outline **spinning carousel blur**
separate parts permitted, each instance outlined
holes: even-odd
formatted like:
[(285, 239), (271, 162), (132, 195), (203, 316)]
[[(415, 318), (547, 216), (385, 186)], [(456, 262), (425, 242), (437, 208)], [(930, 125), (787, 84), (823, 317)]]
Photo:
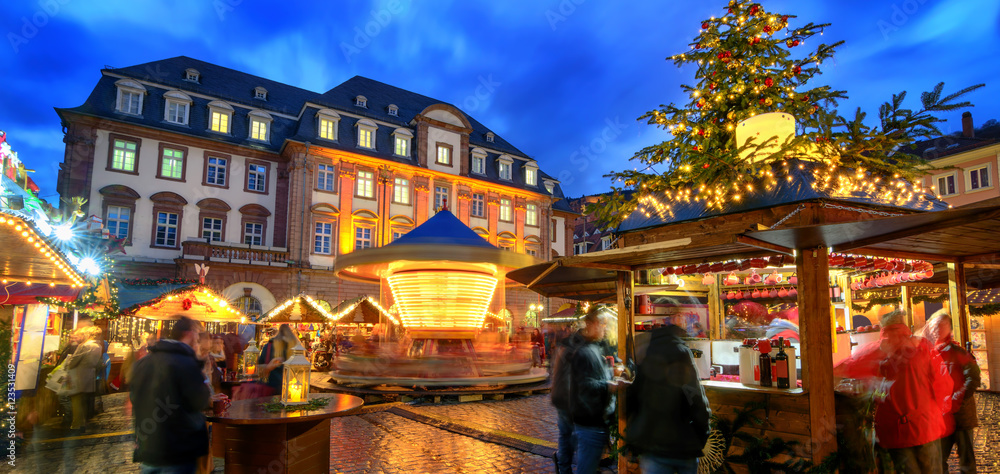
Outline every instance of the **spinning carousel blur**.
[(331, 376), (338, 384), (428, 386), (501, 385), (535, 382), (546, 379), (546, 370), (532, 368), (530, 348), (509, 344), (501, 332), (484, 330), (487, 314), (501, 312), (507, 271), (536, 263), (537, 259), (528, 255), (501, 250), (486, 241), (444, 208), (420, 226), (387, 246), (356, 251), (338, 258), (334, 273), (340, 278), (371, 283), (387, 283), (399, 314), (402, 332), (397, 341), (388, 343), (380, 341), (364, 344), (338, 356)]

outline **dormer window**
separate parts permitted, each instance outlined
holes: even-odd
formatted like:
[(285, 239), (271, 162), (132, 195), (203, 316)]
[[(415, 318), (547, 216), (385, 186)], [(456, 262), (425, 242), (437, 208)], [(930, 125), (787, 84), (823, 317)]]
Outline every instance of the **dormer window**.
[(259, 110), (254, 110), (248, 113), (249, 119), (250, 131), (249, 138), (256, 141), (267, 142), (269, 141), (269, 136), (270, 126), (273, 119), (270, 114)]
[(192, 100), (189, 96), (179, 91), (170, 91), (164, 94), (165, 102), (165, 113), (164, 120), (171, 123), (182, 125), (188, 125), (189, 110)]
[(501, 155), (498, 159), (498, 174), (500, 179), (507, 180), (512, 180), (512, 176), (513, 158), (507, 155)]
[(387, 111), (388, 115), (393, 116), (398, 116), (398, 107), (394, 104), (390, 104), (387, 109)]
[(545, 188), (547, 192), (551, 194), (554, 193), (555, 182), (550, 180), (545, 180), (544, 183)]
[(525, 175), (525, 184), (531, 186), (537, 186), (538, 176), (538, 168), (536, 163), (531, 162), (524, 165)]
[(409, 129), (403, 128), (398, 128), (393, 132), (394, 152), (395, 156), (410, 157), (411, 142), (413, 135)]
[(232, 117), (234, 110), (230, 105), (222, 101), (213, 101), (208, 104), (210, 117), (209, 126), (209, 130), (219, 133), (226, 134), (230, 134)]
[(133, 115), (142, 115), (143, 98), (146, 93), (146, 89), (142, 85), (135, 81), (123, 79), (116, 82), (117, 91), (116, 108), (117, 112)]
[(185, 80), (190, 82), (199, 83), (200, 81), (200, 73), (196, 69), (190, 68), (185, 70)]
[(486, 175), (486, 166), (487, 152), (480, 148), (474, 148), (471, 152), (471, 172), (475, 174)]
[(360, 107), (367, 108), (367, 99), (366, 97), (362, 95), (358, 95), (356, 98), (355, 106)]
[(317, 112), (318, 122), (318, 134), (320, 138), (333, 141), (338, 140), (338, 132), (340, 117), (338, 113), (330, 109), (323, 109)]
[(268, 91), (263, 87), (258, 86), (254, 90), (254, 98), (256, 99), (263, 100), (267, 100), (267, 95)]
[(362, 148), (375, 149), (375, 133), (378, 127), (373, 121), (367, 119), (363, 119), (356, 122), (357, 132), (357, 146)]
[(490, 143), (493, 143), (495, 138), (495, 136), (493, 132), (487, 132), (485, 136), (486, 141)]

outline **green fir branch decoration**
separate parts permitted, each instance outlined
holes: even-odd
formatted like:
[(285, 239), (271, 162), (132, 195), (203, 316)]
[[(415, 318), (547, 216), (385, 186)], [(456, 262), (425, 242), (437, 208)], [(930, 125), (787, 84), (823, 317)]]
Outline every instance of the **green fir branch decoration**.
[(326, 407), (329, 403), (331, 397), (310, 398), (308, 403), (299, 405), (286, 405), (282, 403), (278, 397), (274, 397), (272, 401), (262, 403), (261, 406), (264, 410), (270, 413), (305, 411), (310, 411), (320, 409)]
[(982, 305), (974, 306), (969, 306), (968, 309), (970, 315), (975, 316), (991, 316), (996, 314), (1000, 314), (1000, 304), (996, 303), (991, 304)]

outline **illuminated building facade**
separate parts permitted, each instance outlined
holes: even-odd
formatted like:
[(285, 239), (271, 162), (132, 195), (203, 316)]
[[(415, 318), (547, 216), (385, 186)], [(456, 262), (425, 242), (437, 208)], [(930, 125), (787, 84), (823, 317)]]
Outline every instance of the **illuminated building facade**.
[[(111, 232), (126, 239), (126, 254), (115, 263), (120, 275), (133, 278), (194, 278), (194, 263), (210, 262), (206, 281), (233, 301), (241, 298), (265, 312), (289, 296), (305, 293), (333, 304), (363, 294), (378, 296), (379, 287), (336, 279), (331, 272), (337, 257), (358, 249), (386, 245), (432, 216), (444, 205), (492, 245), (546, 259), (572, 253), (571, 222), (576, 215), (564, 202), (558, 181), (541, 171), (539, 163), (482, 124), (450, 104), (359, 76), (320, 94), (186, 57), (178, 57), (124, 68), (105, 69), (89, 98), (79, 107), (58, 110), (65, 130), (66, 151), (57, 186), (61, 197), (83, 196), (89, 199), (87, 213), (101, 217)], [(508, 290), (508, 306), (515, 315), (523, 315), (538, 298), (525, 290)]]

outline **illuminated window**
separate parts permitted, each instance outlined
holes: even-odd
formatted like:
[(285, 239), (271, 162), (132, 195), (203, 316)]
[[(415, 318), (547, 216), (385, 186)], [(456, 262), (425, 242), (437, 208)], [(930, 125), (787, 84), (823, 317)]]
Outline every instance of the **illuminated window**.
[(471, 158), (471, 172), (478, 174), (486, 174), (486, 154), (484, 153), (480, 154), (473, 151)]
[(532, 165), (525, 165), (525, 184), (532, 186), (536, 186), (537, 184), (538, 169)]
[(328, 140), (338, 140), (338, 131), (340, 116), (334, 111), (330, 109), (321, 109), (317, 114), (319, 121), (318, 125), (320, 138)]
[(525, 224), (531, 226), (538, 226), (538, 210), (537, 205), (533, 204), (526, 204), (526, 213), (525, 215), (526, 219)]
[(541, 246), (540, 240), (536, 237), (531, 237), (525, 238), (525, 253), (532, 256), (536, 257), (540, 256)]
[(358, 171), (356, 179), (356, 190), (355, 194), (360, 197), (369, 198), (374, 198), (374, 174), (370, 171)]
[(177, 180), (183, 179), (183, 173), (185, 154), (183, 150), (166, 147), (161, 147), (161, 156), (159, 173), (158, 177)]
[(472, 216), (477, 217), (485, 217), (485, 194), (481, 193), (474, 193), (472, 197), (471, 204), (471, 208), (470, 212)]
[(394, 153), (399, 156), (408, 156), (409, 152), (408, 150), (409, 146), (409, 138), (400, 136), (395, 136), (395, 142)]
[(372, 148), (372, 131), (368, 129), (359, 128), (358, 133), (358, 146), (366, 148)]
[(108, 206), (107, 211), (106, 226), (111, 236), (121, 239), (127, 240), (131, 213), (131, 208), (122, 206)]
[(268, 141), (268, 128), (269, 122), (262, 118), (254, 116), (250, 116), (250, 138), (259, 141)]
[(170, 212), (158, 212), (155, 230), (155, 246), (162, 247), (176, 247), (177, 243), (178, 221), (178, 214)]
[(500, 200), (500, 214), (499, 219), (503, 221), (512, 221), (512, 208), (510, 199), (504, 198)]
[(319, 164), (317, 167), (317, 189), (319, 190), (331, 192), (335, 190), (335, 181), (336, 177), (335, 168), (333, 165)]
[(223, 227), (223, 220), (218, 218), (206, 218), (208, 217), (202, 219), (202, 238), (211, 241), (222, 241), (223, 239), (222, 231)]
[(333, 224), (328, 222), (317, 222), (315, 228), (314, 253), (321, 254), (331, 254), (333, 231)]
[(452, 159), (452, 147), (446, 144), (442, 144), (438, 143), (437, 146), (437, 154), (436, 163), (444, 165), (451, 165)]
[(132, 172), (136, 171), (137, 142), (119, 139), (115, 139), (114, 143), (111, 166), (112, 169), (116, 170)]
[(244, 224), (244, 237), (243, 242), (244, 244), (259, 245), (263, 245), (263, 224), (248, 222)]
[(211, 130), (220, 133), (229, 133), (229, 123), (230, 115), (219, 111), (213, 110), (211, 113)]
[(372, 247), (372, 242), (371, 233), (372, 229), (365, 227), (357, 227), (355, 230), (355, 249), (363, 249)]
[(512, 173), (513, 159), (507, 155), (503, 155), (498, 158), (498, 173), (500, 178), (506, 180), (512, 180)]
[(393, 198), (393, 202), (403, 204), (410, 204), (410, 193), (409, 180), (404, 178), (394, 178)]

